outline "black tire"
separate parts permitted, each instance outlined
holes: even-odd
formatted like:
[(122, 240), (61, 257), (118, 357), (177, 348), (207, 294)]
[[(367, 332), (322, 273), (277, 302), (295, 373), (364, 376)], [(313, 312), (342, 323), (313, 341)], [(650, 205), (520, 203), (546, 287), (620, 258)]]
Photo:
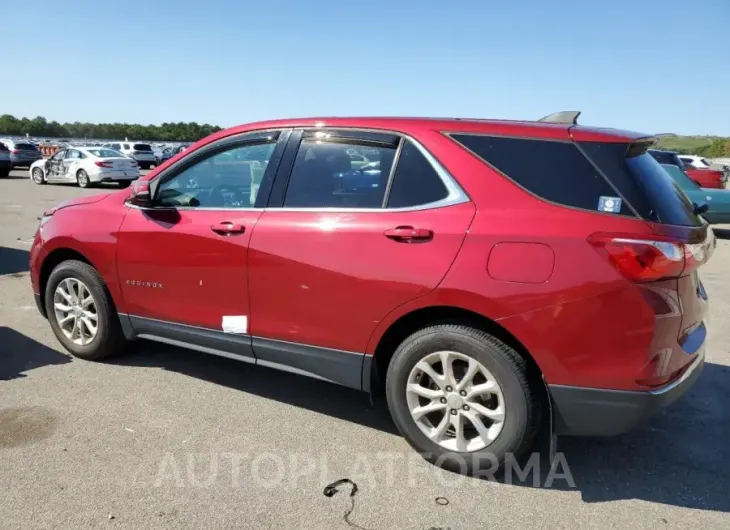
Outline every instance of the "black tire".
[[(45, 294), (45, 307), (52, 330), (63, 346), (74, 356), (82, 359), (96, 361), (120, 353), (126, 345), (126, 340), (123, 333), (119, 319), (110, 294), (104, 282), (95, 269), (87, 263), (73, 260), (69, 260), (61, 263), (53, 270), (47, 282)], [(54, 309), (54, 294), (60, 282), (68, 278), (73, 278), (82, 281), (93, 296), (98, 316), (97, 333), (90, 343), (82, 346), (75, 343), (68, 339), (59, 326)]]
[[(43, 171), (40, 167), (35, 167), (31, 172), (31, 177), (34, 183), (39, 184), (37, 185), (42, 185), (46, 184), (46, 180), (45, 175)], [(39, 175), (40, 179), (37, 179)]]
[(0, 178), (8, 178), (10, 174), (10, 170), (8, 168), (7, 170), (3, 169), (1, 170), (0, 171)]
[(92, 184), (89, 178), (87, 173), (83, 169), (79, 169), (76, 176), (77, 178), (77, 183), (80, 188), (89, 188)]
[[(430, 462), (455, 472), (473, 475), (486, 468), (495, 471), (503, 466), (508, 454), (516, 460), (531, 447), (539, 429), (542, 410), (541, 398), (538, 383), (530, 380), (527, 362), (515, 350), (495, 337), (479, 330), (459, 325), (444, 324), (425, 328), (413, 334), (401, 343), (391, 360), (387, 373), (386, 390), (388, 406), (397, 428), (411, 446)], [(427, 355), (439, 351), (450, 351), (469, 356), (483, 365), (494, 377), (501, 388), (506, 412), (502, 430), (493, 442), (479, 451), (461, 453), (448, 451), (433, 441), (423, 433), (412, 417), (406, 399), (406, 387), (410, 373), (416, 364)]]

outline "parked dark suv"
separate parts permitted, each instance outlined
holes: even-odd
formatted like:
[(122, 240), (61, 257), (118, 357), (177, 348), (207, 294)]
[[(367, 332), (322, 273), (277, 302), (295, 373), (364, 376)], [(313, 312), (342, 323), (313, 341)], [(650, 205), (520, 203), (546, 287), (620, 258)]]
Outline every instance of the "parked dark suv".
[[(479, 468), (487, 457), (501, 460), (531, 448), (541, 417), (551, 411), (558, 434), (611, 435), (633, 428), (653, 411), (677, 398), (697, 379), (704, 362), (708, 297), (696, 271), (714, 252), (713, 233), (647, 150), (654, 140), (641, 134), (577, 126), (574, 114), (559, 113), (537, 122), (442, 119), (355, 118), (282, 120), (245, 125), (213, 134), (121, 192), (77, 198), (44, 213), (31, 251), (31, 278), (37, 302), (60, 342), (77, 357), (95, 361), (120, 352), (128, 340), (147, 339), (302, 374), (370, 392), (384, 384), (389, 407), (400, 433), (424, 456), (444, 466), (463, 470)], [(368, 171), (367, 178), (356, 178), (356, 171)]]

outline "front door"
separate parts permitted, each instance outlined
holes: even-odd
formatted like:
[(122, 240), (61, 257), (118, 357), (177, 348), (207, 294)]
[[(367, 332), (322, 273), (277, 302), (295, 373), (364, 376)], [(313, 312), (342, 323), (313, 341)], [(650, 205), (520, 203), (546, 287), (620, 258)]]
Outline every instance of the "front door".
[(359, 138), (351, 130), (338, 139), (338, 131), (319, 130), (304, 135), (295, 157), (285, 194), (279, 208), (271, 203), (258, 222), (250, 244), (249, 266), (251, 309), (251, 333), (254, 337), (254, 351), (260, 360), (271, 354), (271, 361), (292, 366), (330, 379), (337, 376), (326, 371), (321, 360), (332, 355), (315, 353), (307, 359), (290, 347), (287, 355), (265, 345), (271, 339), (332, 350), (363, 353), (375, 326), (392, 310), (432, 291), (446, 274), (462, 244), (475, 212), (473, 205), (439, 165), (419, 146), (409, 140), (365, 133)]
[(58, 180), (61, 178), (63, 170), (63, 161), (66, 155), (67, 151), (66, 149), (60, 149), (47, 160), (46, 165), (46, 176), (47, 180)]
[(197, 335), (213, 332), (248, 335), (249, 303), (247, 269), (248, 246), (255, 226), (263, 210), (255, 207), (258, 187), (254, 185), (260, 174), (277, 169), (269, 166), (279, 133), (267, 135), (247, 135), (213, 144), (191, 154), (161, 174), (152, 208), (142, 209), (130, 206), (119, 232), (117, 247), (117, 268), (124, 301), (133, 325), (143, 323), (148, 334), (153, 321), (156, 328), (155, 335), (164, 335), (164, 327), (184, 326), (190, 330), (203, 330)]

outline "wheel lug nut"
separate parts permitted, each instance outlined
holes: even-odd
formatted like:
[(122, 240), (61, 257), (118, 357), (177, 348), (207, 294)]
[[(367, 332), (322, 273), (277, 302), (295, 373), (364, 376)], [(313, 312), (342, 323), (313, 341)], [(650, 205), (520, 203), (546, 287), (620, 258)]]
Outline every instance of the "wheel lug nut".
[(470, 407), (467, 405), (463, 405), (463, 410), (468, 411)]
[(457, 414), (457, 410), (455, 409), (451, 409), (451, 413), (452, 415), (456, 415)]
[(447, 402), (446, 398), (441, 398), (440, 401), (443, 405), (444, 404)]
[(453, 390), (451, 386), (447, 386), (446, 389), (447, 392), (451, 392)]
[(467, 394), (465, 390), (461, 390), (463, 391), (460, 391), (460, 395), (464, 397), (464, 396), (468, 395)]

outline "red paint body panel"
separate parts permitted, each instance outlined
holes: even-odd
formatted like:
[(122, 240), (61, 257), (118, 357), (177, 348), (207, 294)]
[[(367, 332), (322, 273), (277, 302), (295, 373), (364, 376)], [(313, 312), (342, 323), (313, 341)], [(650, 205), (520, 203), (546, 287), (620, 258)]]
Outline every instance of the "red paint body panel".
[[(248, 244), (261, 211), (206, 211), (166, 210), (148, 212), (129, 207), (120, 231), (117, 248), (118, 273), (120, 286), (128, 312), (133, 315), (220, 330), (223, 315), (238, 316), (250, 315), (247, 272)], [(211, 227), (221, 222), (229, 222), (242, 225), (245, 229), (242, 234), (222, 236), (212, 232)], [(163, 285), (157, 288), (146, 286), (147, 283)], [(146, 285), (139, 286), (135, 283), (142, 282)]]
[[(357, 352), (365, 351), (368, 339), (377, 323), (396, 307), (428, 294), (435, 289), (446, 274), (461, 246), (474, 214), (474, 204), (468, 203), (427, 211), (375, 213), (265, 211), (255, 229), (251, 243), (249, 270), (251, 297), (251, 334), (258, 336)], [(421, 243), (404, 243), (393, 241), (384, 235), (385, 230), (404, 225), (434, 230), (433, 241)]]
[(685, 168), (687, 175), (701, 187), (705, 188), (724, 189), (725, 187), (725, 176), (723, 171), (710, 169), (696, 169), (689, 166)]
[[(176, 161), (221, 138), (260, 129), (317, 126), (352, 127), (398, 132), (418, 140), (455, 177), (469, 198), (469, 202), (437, 209), (396, 212), (250, 210), (157, 212), (152, 214), (123, 205), (127, 191), (57, 210), (37, 236), (31, 252), (31, 279), (37, 291), (43, 260), (56, 249), (71, 248), (83, 254), (101, 272), (120, 312), (220, 330), (222, 315), (249, 315), (251, 335), (343, 350), (374, 353), (381, 338), (398, 319), (418, 309), (439, 306), (457, 307), (478, 313), (506, 328), (532, 355), (548, 383), (618, 389), (640, 389), (669, 380), (693, 360), (678, 344), (683, 332), (701, 321), (708, 308), (696, 295), (696, 285), (690, 277), (643, 286), (630, 283), (586, 241), (595, 232), (627, 233), (639, 238), (657, 232), (656, 227), (637, 219), (562, 207), (536, 198), (480, 161), (442, 133), (452, 131), (581, 141), (626, 142), (646, 137), (623, 131), (534, 122), (403, 118), (316, 118), (262, 122), (229, 129), (205, 138), (150, 173), (144, 180), (151, 180)], [(403, 225), (434, 231), (432, 242), (401, 244), (385, 237), (384, 231)], [(209, 227), (224, 220), (246, 227), (243, 234), (223, 237)], [(163, 289), (128, 285), (126, 281), (162, 283)], [(660, 315), (656, 311), (657, 304), (670, 308)]]

